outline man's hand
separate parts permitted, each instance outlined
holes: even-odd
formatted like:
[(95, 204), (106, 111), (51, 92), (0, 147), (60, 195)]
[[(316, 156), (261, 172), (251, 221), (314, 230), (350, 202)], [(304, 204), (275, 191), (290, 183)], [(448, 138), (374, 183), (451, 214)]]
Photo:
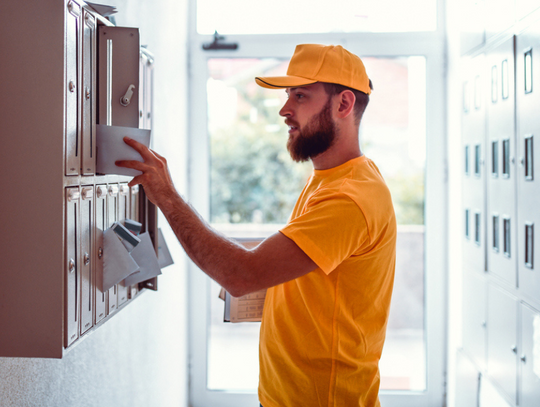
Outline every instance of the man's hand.
[(143, 172), (143, 174), (134, 177), (129, 184), (130, 187), (139, 184), (143, 185), (146, 196), (155, 204), (160, 207), (176, 193), (167, 165), (166, 159), (142, 144), (125, 136), (123, 141), (138, 152), (145, 162), (133, 161), (116, 161), (115, 164), (121, 167), (131, 168)]

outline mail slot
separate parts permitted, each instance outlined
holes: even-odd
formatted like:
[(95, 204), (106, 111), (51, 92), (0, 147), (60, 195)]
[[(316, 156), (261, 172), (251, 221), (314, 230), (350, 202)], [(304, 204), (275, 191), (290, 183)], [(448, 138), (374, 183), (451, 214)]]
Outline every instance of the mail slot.
[(82, 28), (81, 32), (82, 38), (82, 85), (80, 89), (80, 99), (82, 108), (81, 115), (81, 127), (82, 159), (81, 166), (83, 175), (91, 175), (95, 173), (95, 158), (96, 154), (95, 133), (95, 114), (96, 100), (95, 96), (96, 92), (95, 69), (95, 18), (87, 10), (83, 10), (83, 20), (81, 23)]
[(79, 336), (78, 321), (79, 323), (78, 314), (80, 298), (78, 294), (80, 273), (79, 270), (79, 254), (78, 250), (79, 236), (78, 224), (79, 218), (79, 213), (80, 191), (79, 187), (65, 188), (65, 269), (64, 273), (65, 277), (65, 294), (66, 298), (65, 305), (65, 346), (67, 347), (77, 340)]
[(80, 319), (81, 317), (80, 330), (81, 334), (87, 332), (93, 325), (94, 301), (93, 290), (94, 286), (92, 269), (94, 267), (92, 258), (93, 248), (93, 202), (94, 198), (93, 193), (93, 186), (84, 186), (81, 191), (80, 216), (80, 252), (81, 260), (80, 264), (81, 284), (81, 294)]
[(107, 316), (107, 304), (108, 292), (101, 291), (103, 270), (103, 255), (104, 251), (103, 234), (107, 226), (107, 189), (106, 185), (96, 185), (95, 210), (95, 225), (94, 229), (95, 233), (95, 247), (94, 251), (95, 267), (95, 279), (96, 283), (95, 296), (95, 322), (97, 323)]
[(81, 7), (76, 3), (70, 0), (66, 17), (66, 37), (65, 52), (66, 56), (65, 89), (65, 100), (66, 106), (65, 121), (65, 175), (78, 175), (80, 170), (80, 137), (78, 129), (78, 100), (79, 90), (78, 71), (77, 71), (79, 55), (78, 51), (79, 33)]
[[(118, 220), (118, 194), (119, 190), (117, 184), (112, 184), (108, 186), (107, 203), (107, 221), (106, 225), (108, 229), (110, 227)], [(108, 314), (113, 313), (117, 308), (118, 289), (116, 285), (108, 290)]]
[[(119, 184), (118, 207), (118, 221), (121, 222), (128, 218), (129, 218), (129, 192), (130, 194), (129, 188), (127, 184)], [(129, 288), (121, 283), (117, 285), (118, 302), (118, 306), (120, 306), (127, 302), (128, 298), (128, 294)]]

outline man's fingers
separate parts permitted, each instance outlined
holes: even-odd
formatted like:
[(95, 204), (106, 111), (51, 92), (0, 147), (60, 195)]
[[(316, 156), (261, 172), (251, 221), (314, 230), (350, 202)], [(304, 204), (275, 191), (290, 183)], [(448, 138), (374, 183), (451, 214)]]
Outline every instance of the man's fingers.
[(128, 184), (129, 187), (132, 187), (136, 185), (142, 184), (142, 178), (144, 174), (140, 175), (139, 175), (133, 178)]
[(131, 147), (137, 151), (145, 161), (146, 161), (154, 157), (150, 150), (144, 145), (141, 143), (128, 137), (124, 137), (124, 142)]

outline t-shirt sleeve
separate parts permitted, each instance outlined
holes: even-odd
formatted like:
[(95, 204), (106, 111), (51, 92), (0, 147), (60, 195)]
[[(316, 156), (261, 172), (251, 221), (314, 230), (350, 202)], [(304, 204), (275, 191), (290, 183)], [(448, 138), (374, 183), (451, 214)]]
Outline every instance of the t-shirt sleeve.
[(302, 214), (289, 222), (280, 232), (292, 240), (327, 274), (331, 272), (343, 261), (349, 257), (360, 252), (369, 245), (370, 238), (366, 220), (362, 211), (356, 203), (345, 194), (338, 194), (331, 197), (321, 197), (311, 198)]

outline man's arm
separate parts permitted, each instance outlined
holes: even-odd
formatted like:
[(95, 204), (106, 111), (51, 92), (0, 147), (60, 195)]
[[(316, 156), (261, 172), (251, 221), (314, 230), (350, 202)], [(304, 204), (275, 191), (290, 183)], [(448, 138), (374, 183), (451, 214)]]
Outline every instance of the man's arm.
[(116, 165), (143, 171), (142, 175), (136, 177), (128, 184), (132, 186), (138, 184), (142, 185), (149, 199), (161, 209), (187, 254), (201, 269), (234, 296), (239, 296), (291, 280), (315, 270), (317, 266), (294, 242), (279, 232), (266, 239), (254, 249), (249, 250), (214, 231), (176, 191), (172, 182), (165, 159), (136, 141), (125, 137), (125, 142), (141, 154), (144, 163), (136, 161), (118, 161)]

